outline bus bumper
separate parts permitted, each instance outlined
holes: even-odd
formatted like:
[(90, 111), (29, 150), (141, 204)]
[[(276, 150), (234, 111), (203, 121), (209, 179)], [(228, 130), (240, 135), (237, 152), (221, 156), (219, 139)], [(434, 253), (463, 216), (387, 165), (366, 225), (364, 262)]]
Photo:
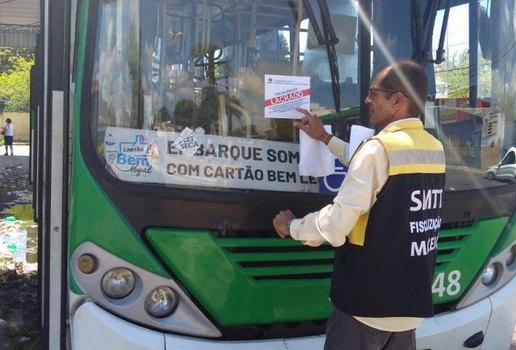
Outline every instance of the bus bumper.
[(230, 341), (210, 340), (162, 333), (136, 325), (119, 318), (101, 308), (92, 302), (86, 302), (79, 307), (73, 316), (72, 325), (72, 350), (106, 349), (115, 350), (174, 350), (178, 349), (185, 350), (226, 350), (230, 349), (241, 350), (285, 350), (289, 349), (306, 350), (323, 349), (325, 335), (298, 338), (282, 339), (272, 339), (256, 341)]
[(164, 334), (138, 326), (117, 317), (101, 308), (93, 302), (86, 302), (79, 307), (73, 315), (71, 331), (71, 349), (76, 350), (106, 349), (115, 350), (165, 350), (164, 343)]
[(493, 350), (510, 349), (516, 318), (516, 278), (512, 278), (510, 282), (489, 297), (465, 308), (456, 311), (439, 314), (431, 318), (426, 319), (416, 331), (417, 345), (418, 350), (428, 349), (435, 350), (441, 350), (466, 349), (464, 342), (478, 332), (482, 332), (485, 337), (481, 345), (481, 350)]
[[(113, 315), (91, 302), (86, 302), (78, 308), (73, 317), (72, 324), (72, 350), (99, 349), (122, 350), (196, 350), (200, 349), (213, 350), (243, 349), (248, 350), (282, 350), (289, 349), (304, 350), (323, 349), (325, 335), (298, 338), (245, 341), (225, 341), (194, 338), (162, 333), (132, 324)], [(416, 332), (418, 350), (428, 349), (439, 350), (465, 349), (464, 342), (473, 335), (479, 332), (483, 332), (484, 340), (481, 346), (483, 350), (493, 350), (508, 349), (511, 343), (516, 317), (516, 278), (513, 278), (509, 283), (486, 299), (463, 309), (457, 311), (440, 314), (434, 317), (426, 319)]]

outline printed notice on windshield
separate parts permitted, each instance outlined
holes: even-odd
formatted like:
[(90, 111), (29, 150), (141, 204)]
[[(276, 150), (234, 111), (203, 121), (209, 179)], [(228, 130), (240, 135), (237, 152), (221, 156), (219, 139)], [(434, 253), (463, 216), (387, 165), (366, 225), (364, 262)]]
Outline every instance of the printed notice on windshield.
[(294, 109), (299, 108), (310, 110), (310, 77), (306, 76), (297, 76), (271, 75), (265, 74), (264, 79), (264, 114), (266, 118), (300, 119), (302, 115)]

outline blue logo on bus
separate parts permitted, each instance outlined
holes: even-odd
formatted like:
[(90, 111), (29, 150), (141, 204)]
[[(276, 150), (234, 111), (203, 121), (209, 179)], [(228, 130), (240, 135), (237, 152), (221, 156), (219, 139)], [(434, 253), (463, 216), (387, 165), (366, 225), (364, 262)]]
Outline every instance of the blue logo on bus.
[(338, 192), (339, 188), (347, 173), (348, 167), (344, 166), (337, 158), (335, 161), (335, 173), (331, 175), (321, 178), (319, 182), (319, 192), (329, 194)]

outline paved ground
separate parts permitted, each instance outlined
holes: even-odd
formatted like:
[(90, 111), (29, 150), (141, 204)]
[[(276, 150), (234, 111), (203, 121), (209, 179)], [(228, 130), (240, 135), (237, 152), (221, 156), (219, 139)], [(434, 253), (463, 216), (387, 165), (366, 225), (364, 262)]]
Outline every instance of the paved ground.
[[(15, 144), (13, 147), (14, 156), (29, 156), (29, 146), (27, 145), (23, 145)], [(2, 158), (3, 157), (9, 158), (12, 156), (3, 156), (3, 155), (5, 152), (5, 146), (1, 146), (0, 153)]]

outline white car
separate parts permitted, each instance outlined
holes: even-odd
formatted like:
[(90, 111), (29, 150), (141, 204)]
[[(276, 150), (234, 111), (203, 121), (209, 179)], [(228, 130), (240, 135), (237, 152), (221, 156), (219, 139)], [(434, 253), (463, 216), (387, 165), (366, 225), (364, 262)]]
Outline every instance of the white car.
[(484, 177), (488, 179), (495, 180), (502, 180), (507, 181), (516, 182), (516, 147), (511, 147), (504, 156), (500, 162), (496, 165), (489, 167), (484, 173)]

